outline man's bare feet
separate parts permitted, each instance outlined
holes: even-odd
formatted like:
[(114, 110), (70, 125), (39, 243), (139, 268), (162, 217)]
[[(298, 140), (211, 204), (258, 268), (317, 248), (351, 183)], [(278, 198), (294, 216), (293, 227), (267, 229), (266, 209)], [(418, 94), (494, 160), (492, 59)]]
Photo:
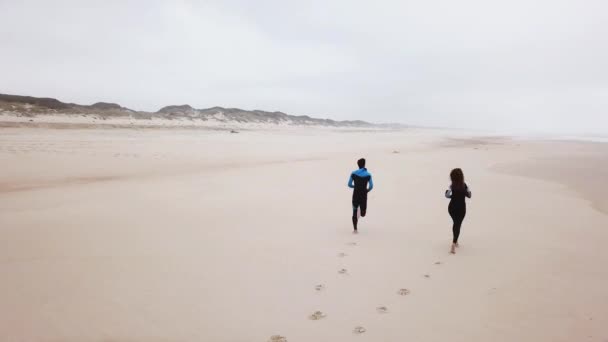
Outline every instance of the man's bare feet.
[(452, 244), (450, 252), (451, 254), (455, 254), (456, 253), (455, 248), (456, 248), (456, 244)]

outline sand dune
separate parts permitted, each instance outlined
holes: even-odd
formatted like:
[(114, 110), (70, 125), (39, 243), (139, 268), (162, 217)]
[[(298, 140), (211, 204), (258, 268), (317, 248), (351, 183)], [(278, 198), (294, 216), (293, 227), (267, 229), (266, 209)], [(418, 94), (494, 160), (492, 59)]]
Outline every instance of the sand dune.
[[(0, 130), (0, 339), (4, 341), (438, 341), (605, 341), (608, 337), (608, 276), (604, 270), (608, 260), (608, 217), (604, 211), (608, 169), (606, 144), (525, 141), (506, 138), (462, 139), (462, 134), (425, 130), (390, 132), (338, 132), (326, 130), (248, 131), (235, 135), (220, 131), (172, 129), (54, 129), (14, 127)], [(443, 195), (451, 167), (462, 167), (474, 194), (463, 227), (458, 254), (450, 256), (451, 223)], [(359, 235), (351, 234), (348, 176), (360, 156), (366, 156), (377, 187), (370, 194), (368, 216), (361, 220)]]

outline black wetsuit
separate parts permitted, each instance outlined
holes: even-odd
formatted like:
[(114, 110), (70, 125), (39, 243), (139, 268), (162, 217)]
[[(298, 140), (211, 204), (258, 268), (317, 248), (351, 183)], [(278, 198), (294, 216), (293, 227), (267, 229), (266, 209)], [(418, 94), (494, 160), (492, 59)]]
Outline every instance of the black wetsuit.
[[(367, 204), (367, 193), (373, 189), (373, 182), (371, 174), (367, 170), (365, 167), (360, 169), (352, 172), (349, 178), (348, 186), (354, 189), (352, 198), (352, 202), (353, 214), (352, 219), (353, 225), (355, 230), (357, 230), (357, 225), (358, 221), (357, 214), (357, 209), (360, 208), (361, 215), (363, 218), (366, 214)], [(369, 183), (369, 189), (367, 188)]]
[(465, 183), (464, 188), (460, 189), (453, 189), (451, 186), (450, 189), (446, 191), (445, 196), (451, 200), (448, 207), (448, 211), (453, 221), (453, 243), (457, 243), (460, 233), (461, 226), (464, 219), (466, 215), (466, 204), (465, 197), (471, 198), (471, 192)]

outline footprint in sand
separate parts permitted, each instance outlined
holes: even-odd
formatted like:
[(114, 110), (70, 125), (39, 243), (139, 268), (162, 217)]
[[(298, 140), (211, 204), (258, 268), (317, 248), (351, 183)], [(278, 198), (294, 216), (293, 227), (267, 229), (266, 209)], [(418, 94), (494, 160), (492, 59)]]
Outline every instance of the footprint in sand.
[(355, 242), (350, 242), (348, 243), (347, 244), (347, 245), (351, 246), (355, 246), (358, 244)]
[(339, 252), (338, 257), (345, 257), (348, 255), (345, 253), (340, 253)]
[(442, 262), (438, 261), (433, 264), (437, 265), (441, 265), (441, 263)]
[(319, 311), (315, 311), (313, 314), (309, 315), (309, 319), (312, 320), (319, 320), (325, 318), (326, 316), (323, 312)]
[(325, 288), (326, 287), (322, 284), (317, 285), (315, 286), (315, 290), (321, 292), (319, 291), (323, 291)]
[(403, 288), (401, 289), (399, 289), (397, 293), (398, 295), (405, 296), (409, 294), (410, 294), (410, 290)]
[(287, 342), (287, 341), (286, 337), (278, 335), (274, 335), (270, 337), (269, 342)]
[(376, 311), (381, 314), (389, 313), (388, 312), (388, 308), (385, 306), (380, 306), (376, 308)]
[(424, 277), (428, 279), (429, 277), (430, 279), (430, 275), (429, 274), (425, 274)]
[(365, 328), (361, 326), (358, 326), (354, 328), (353, 331), (354, 334), (362, 334), (366, 332), (366, 329)]
[(347, 275), (348, 273), (347, 269), (341, 269), (337, 272), (340, 274), (342, 274)]

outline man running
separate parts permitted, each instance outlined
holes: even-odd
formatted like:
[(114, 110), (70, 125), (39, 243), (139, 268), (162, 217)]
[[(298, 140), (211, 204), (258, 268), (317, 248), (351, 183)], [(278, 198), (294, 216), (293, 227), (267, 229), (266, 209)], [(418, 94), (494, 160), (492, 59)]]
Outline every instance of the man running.
[[(372, 177), (365, 167), (366, 162), (364, 158), (360, 158), (357, 162), (359, 169), (351, 173), (348, 184), (349, 187), (354, 189), (352, 199), (353, 214), (352, 219), (354, 229), (354, 233), (357, 233), (357, 226), (359, 214), (362, 218), (366, 215), (367, 203), (367, 193), (373, 189), (373, 184)], [(369, 188), (367, 187), (369, 182)]]

